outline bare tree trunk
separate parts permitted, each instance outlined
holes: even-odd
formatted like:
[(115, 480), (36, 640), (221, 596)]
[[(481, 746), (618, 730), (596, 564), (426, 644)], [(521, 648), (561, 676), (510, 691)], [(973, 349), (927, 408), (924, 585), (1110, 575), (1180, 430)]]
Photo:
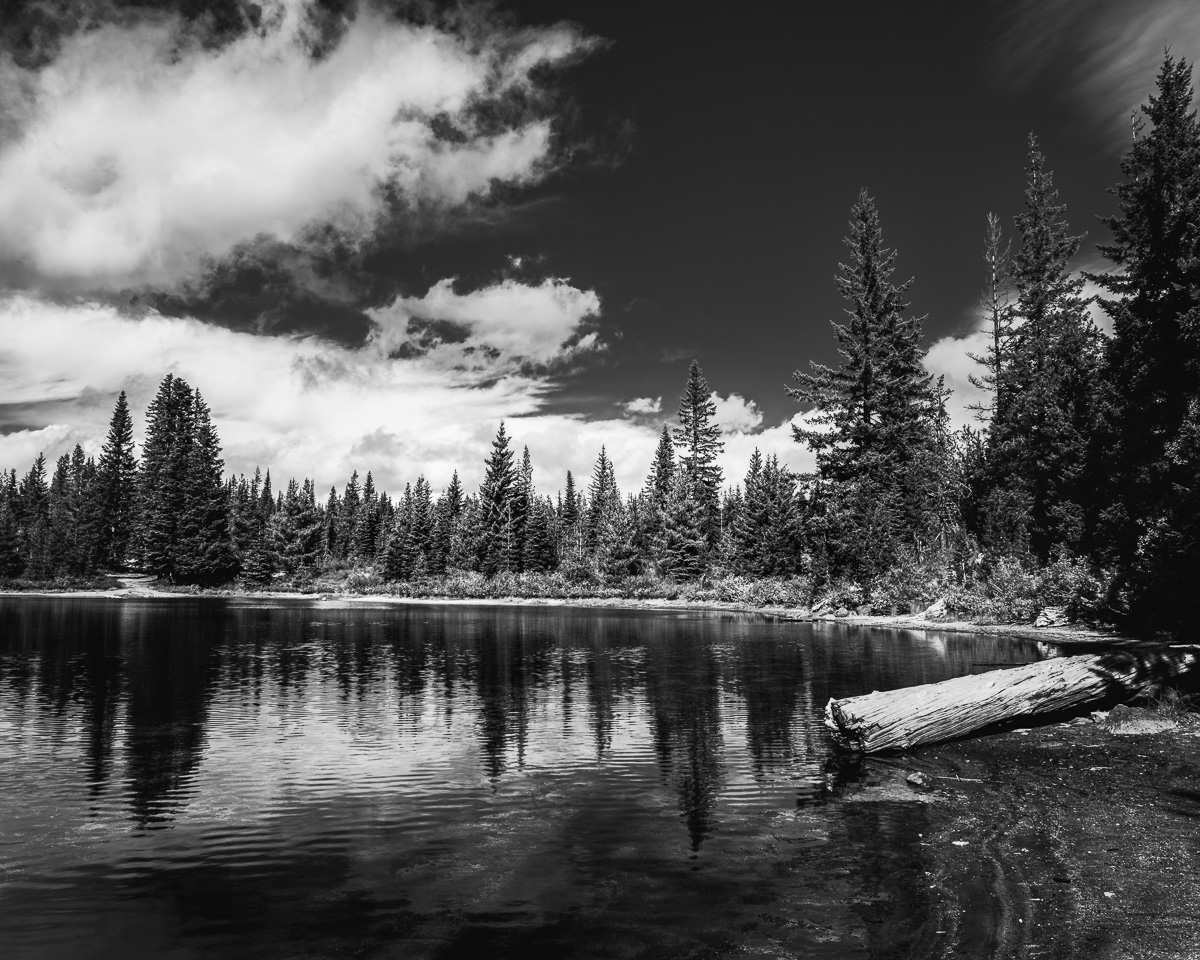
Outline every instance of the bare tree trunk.
[(1018, 717), (1064, 711), (1103, 701), (1117, 702), (1129, 699), (1149, 684), (1181, 676), (1200, 663), (1200, 648), (1189, 645), (1136, 650), (1122, 649), (1104, 653), (1059, 658), (941, 682), (831, 701), (826, 706), (825, 724), (840, 747), (867, 752), (904, 749), (962, 736), (989, 725)]

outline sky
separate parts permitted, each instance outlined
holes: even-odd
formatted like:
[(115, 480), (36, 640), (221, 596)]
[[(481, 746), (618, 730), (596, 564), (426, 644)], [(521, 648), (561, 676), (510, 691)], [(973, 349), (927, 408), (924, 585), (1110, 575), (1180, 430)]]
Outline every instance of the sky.
[(969, 422), (971, 351), (979, 351), (985, 217), (995, 211), (1009, 229), (1021, 207), (1027, 134), (1037, 134), (1075, 231), (1087, 234), (1076, 266), (1103, 269), (1098, 253), (1134, 110), (1150, 94), (1165, 48), (1190, 59), (1200, 53), (1200, 5), (1191, 0), (938, 0), (805, 6), (753, 3), (711, 16), (681, 5), (577, 0), (456, 5), (420, 0), (175, 0), (8, 0), (0, 27), (0, 467), (23, 474), (40, 451), (52, 460), (78, 443), (98, 455), (117, 393), (127, 391), (140, 438), (144, 410), (167, 372), (186, 378), (212, 408), (228, 471), (314, 478), (322, 490), (360, 471), (394, 494), (423, 473), (438, 490), (456, 469), (473, 486), (499, 423), (530, 452), (539, 489), (559, 490), (568, 469), (585, 479), (604, 445), (624, 491), (642, 486), (662, 424), (671, 422), (693, 357), (714, 391), (727, 482), (740, 480), (755, 446), (802, 471), (812, 458), (790, 435), (799, 409), (784, 391), (794, 370), (838, 362), (831, 322), (843, 316), (834, 283), (852, 204), (863, 187), (873, 195), (916, 314), (923, 315), (927, 369), (947, 378), (955, 424)]

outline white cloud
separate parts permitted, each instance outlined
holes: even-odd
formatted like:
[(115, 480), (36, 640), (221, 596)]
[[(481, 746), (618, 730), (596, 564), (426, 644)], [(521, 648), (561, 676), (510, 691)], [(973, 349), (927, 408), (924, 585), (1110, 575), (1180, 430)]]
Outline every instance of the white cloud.
[(946, 402), (947, 411), (953, 428), (957, 429), (967, 425), (979, 426), (974, 410), (969, 409), (972, 405), (989, 403), (989, 394), (973, 386), (968, 379), (970, 375), (978, 376), (984, 371), (968, 354), (985, 355), (989, 341), (989, 333), (981, 327), (964, 336), (948, 336), (934, 341), (922, 361), (927, 372), (944, 377), (945, 385), (952, 391)]
[[(152, 313), (132, 318), (107, 305), (83, 302), (63, 306), (23, 295), (0, 298), (0, 429), (0, 466), (24, 472), (39, 451), (52, 460), (78, 442), (91, 454), (99, 453), (117, 391), (127, 390), (140, 442), (143, 414), (165, 372), (174, 372), (202, 391), (213, 412), (229, 473), (249, 473), (257, 466), (270, 469), (276, 481), (312, 476), (323, 490), (344, 483), (352, 470), (371, 471), (380, 487), (396, 493), (422, 473), (439, 489), (456, 468), (469, 488), (482, 480), (482, 465), (502, 417), (516, 447), (529, 446), (539, 489), (547, 493), (561, 489), (568, 468), (585, 485), (602, 444), (615, 465), (618, 483), (625, 493), (641, 489), (659, 438), (660, 425), (621, 416), (597, 420), (545, 410), (548, 377), (523, 370), (495, 373), (448, 368), (431, 355), (391, 360), (377, 338), (356, 349), (309, 337), (266, 337)], [(741, 482), (754, 446), (799, 470), (811, 468), (811, 457), (791, 437), (791, 420), (753, 433), (763, 419), (752, 402), (735, 395), (722, 402), (742, 429), (726, 434), (720, 462), (728, 483)], [(559, 281), (511, 291), (510, 295), (562, 297), (565, 285)], [(129, 371), (155, 371), (152, 375), (131, 375)]]
[(792, 417), (774, 426), (763, 429), (758, 432), (737, 432), (723, 437), (725, 448), (719, 460), (727, 485), (743, 483), (753, 450), (758, 448), (764, 457), (777, 456), (781, 464), (788, 467), (795, 473), (808, 473), (815, 470), (815, 458), (805, 445), (794, 442), (792, 430), (793, 424), (800, 425), (806, 420), (807, 414), (797, 413)]
[[(464, 294), (455, 293), (451, 279), (439, 282), (422, 297), (399, 297), (387, 308), (368, 312), (376, 326), (370, 339), (383, 352), (393, 354), (404, 347), (447, 369), (467, 369), (497, 373), (511, 370), (523, 362), (546, 365), (580, 352), (598, 348), (595, 332), (579, 335), (583, 321), (600, 313), (600, 300), (594, 292), (579, 290), (563, 280), (548, 279), (535, 287), (510, 280)], [(450, 329), (422, 326), (421, 321), (449, 325)]]
[[(454, 205), (487, 193), (492, 182), (525, 183), (542, 177), (550, 161), (552, 130), (546, 118), (529, 117), (500, 130), (483, 130), (471, 109), (520, 88), (532, 89), (531, 71), (587, 51), (591, 42), (566, 27), (492, 33), (470, 41), (445, 30), (399, 22), (364, 4), (337, 44), (320, 59), (312, 59), (305, 45), (309, 0), (267, 0), (263, 28), (214, 51), (182, 39), (179, 22), (160, 17), (130, 26), (110, 25), (68, 37), (52, 64), (29, 72), (0, 57), (0, 118), (7, 132), (0, 154), (0, 256), (21, 260), (42, 275), (94, 285), (167, 282), (191, 274), (205, 257), (221, 257), (241, 241), (265, 234), (289, 241), (313, 221), (331, 222), (354, 237), (368, 234), (383, 210), (383, 189), (433, 205)], [(438, 139), (437, 123), (453, 126), (455, 137)]]
[(635, 415), (653, 415), (662, 412), (662, 396), (656, 398), (644, 397), (637, 398), (626, 402), (620, 405), (628, 414)]
[[(990, 340), (990, 322), (983, 315), (978, 315), (968, 333), (943, 337), (931, 345), (923, 360), (925, 371), (944, 378), (945, 384), (952, 392), (947, 401), (947, 411), (954, 429), (969, 425), (977, 428), (981, 425), (972, 406), (987, 405), (990, 401), (990, 393), (971, 384), (969, 378), (972, 374), (978, 378), (986, 371), (969, 355), (986, 356)], [(1112, 334), (1112, 320), (1097, 302), (1088, 304), (1088, 314), (1103, 334)], [(1106, 293), (1092, 281), (1085, 279), (1081, 293), (1083, 297), (1089, 298)], [(1084, 269), (1088, 271), (1104, 270), (1105, 264), (1101, 262), (1091, 262)]]
[(711, 395), (715, 408), (714, 421), (725, 434), (743, 434), (752, 432), (762, 424), (763, 416), (754, 401), (746, 399), (735, 392), (723, 399), (715, 390)]
[(1111, 125), (1127, 143), (1130, 114), (1153, 92), (1155, 76), (1167, 48), (1193, 62), (1200, 53), (1200, 5), (1191, 0), (1047, 0), (1023, 0), (1013, 19), (1013, 26), (1000, 49), (1003, 62), (1016, 80), (1028, 77), (1035, 68), (1054, 62), (1070, 64), (1074, 79), (1074, 91), (1084, 106), (1098, 121)]

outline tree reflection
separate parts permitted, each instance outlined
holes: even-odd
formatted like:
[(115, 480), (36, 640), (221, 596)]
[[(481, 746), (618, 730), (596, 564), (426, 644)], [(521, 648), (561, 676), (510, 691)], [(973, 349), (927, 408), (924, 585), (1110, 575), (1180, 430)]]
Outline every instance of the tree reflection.
[(646, 694), (650, 708), (653, 737), (662, 775), (674, 786), (693, 852), (697, 851), (713, 829), (713, 813), (721, 780), (721, 755), (722, 747), (719, 670), (711, 644), (697, 638), (671, 637), (651, 645), (647, 663)]
[(184, 803), (203, 749), (210, 687), (217, 675), (214, 639), (221, 634), (213, 626), (220, 609), (204, 604), (195, 605), (170, 602), (132, 611), (122, 635), (122, 650), (127, 677), (126, 745), (129, 800), (135, 821), (145, 826), (170, 820)]

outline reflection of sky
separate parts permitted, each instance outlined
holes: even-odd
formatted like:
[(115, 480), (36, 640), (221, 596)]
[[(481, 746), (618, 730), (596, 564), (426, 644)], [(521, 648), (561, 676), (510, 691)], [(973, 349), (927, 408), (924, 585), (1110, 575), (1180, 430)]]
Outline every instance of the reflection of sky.
[[(545, 614), (413, 614), (390, 622), (378, 612), (323, 611), (320, 626), (299, 608), (288, 611), (230, 610), (196, 627), (161, 609), (131, 620), (128, 609), (104, 656), (119, 652), (119, 679), (108, 715), (93, 705), (97, 650), (77, 636), (65, 651), (62, 628), (0, 646), (0, 901), (1, 936), (69, 936), (123, 913), (158, 930), (157, 950), (188, 934), (174, 913), (181, 909), (207, 936), (296, 910), (289, 923), (343, 921), (350, 909), (367, 931), (397, 912), (448, 937), (473, 911), (534, 925), (580, 911), (625, 918), (682, 910), (698, 930), (724, 916), (701, 905), (693, 868), (709, 870), (730, 904), (739, 883), (766, 884), (777, 898), (779, 856), (799, 856), (804, 869), (787, 883), (807, 884), (825, 868), (801, 851), (838, 840), (839, 807), (820, 804), (827, 744), (819, 719), (832, 673), (847, 685), (931, 678), (1024, 654), (1014, 645), (896, 636), (893, 645), (787, 624)], [(112, 753), (106, 767), (93, 763), (98, 740)], [(527, 627), (520, 640), (510, 640), (505, 624)], [(791, 890), (794, 903), (812, 902), (813, 893)], [(591, 637), (569, 639), (581, 623)], [(828, 868), (845, 880), (842, 860)], [(864, 855), (858, 846), (834, 858)]]

